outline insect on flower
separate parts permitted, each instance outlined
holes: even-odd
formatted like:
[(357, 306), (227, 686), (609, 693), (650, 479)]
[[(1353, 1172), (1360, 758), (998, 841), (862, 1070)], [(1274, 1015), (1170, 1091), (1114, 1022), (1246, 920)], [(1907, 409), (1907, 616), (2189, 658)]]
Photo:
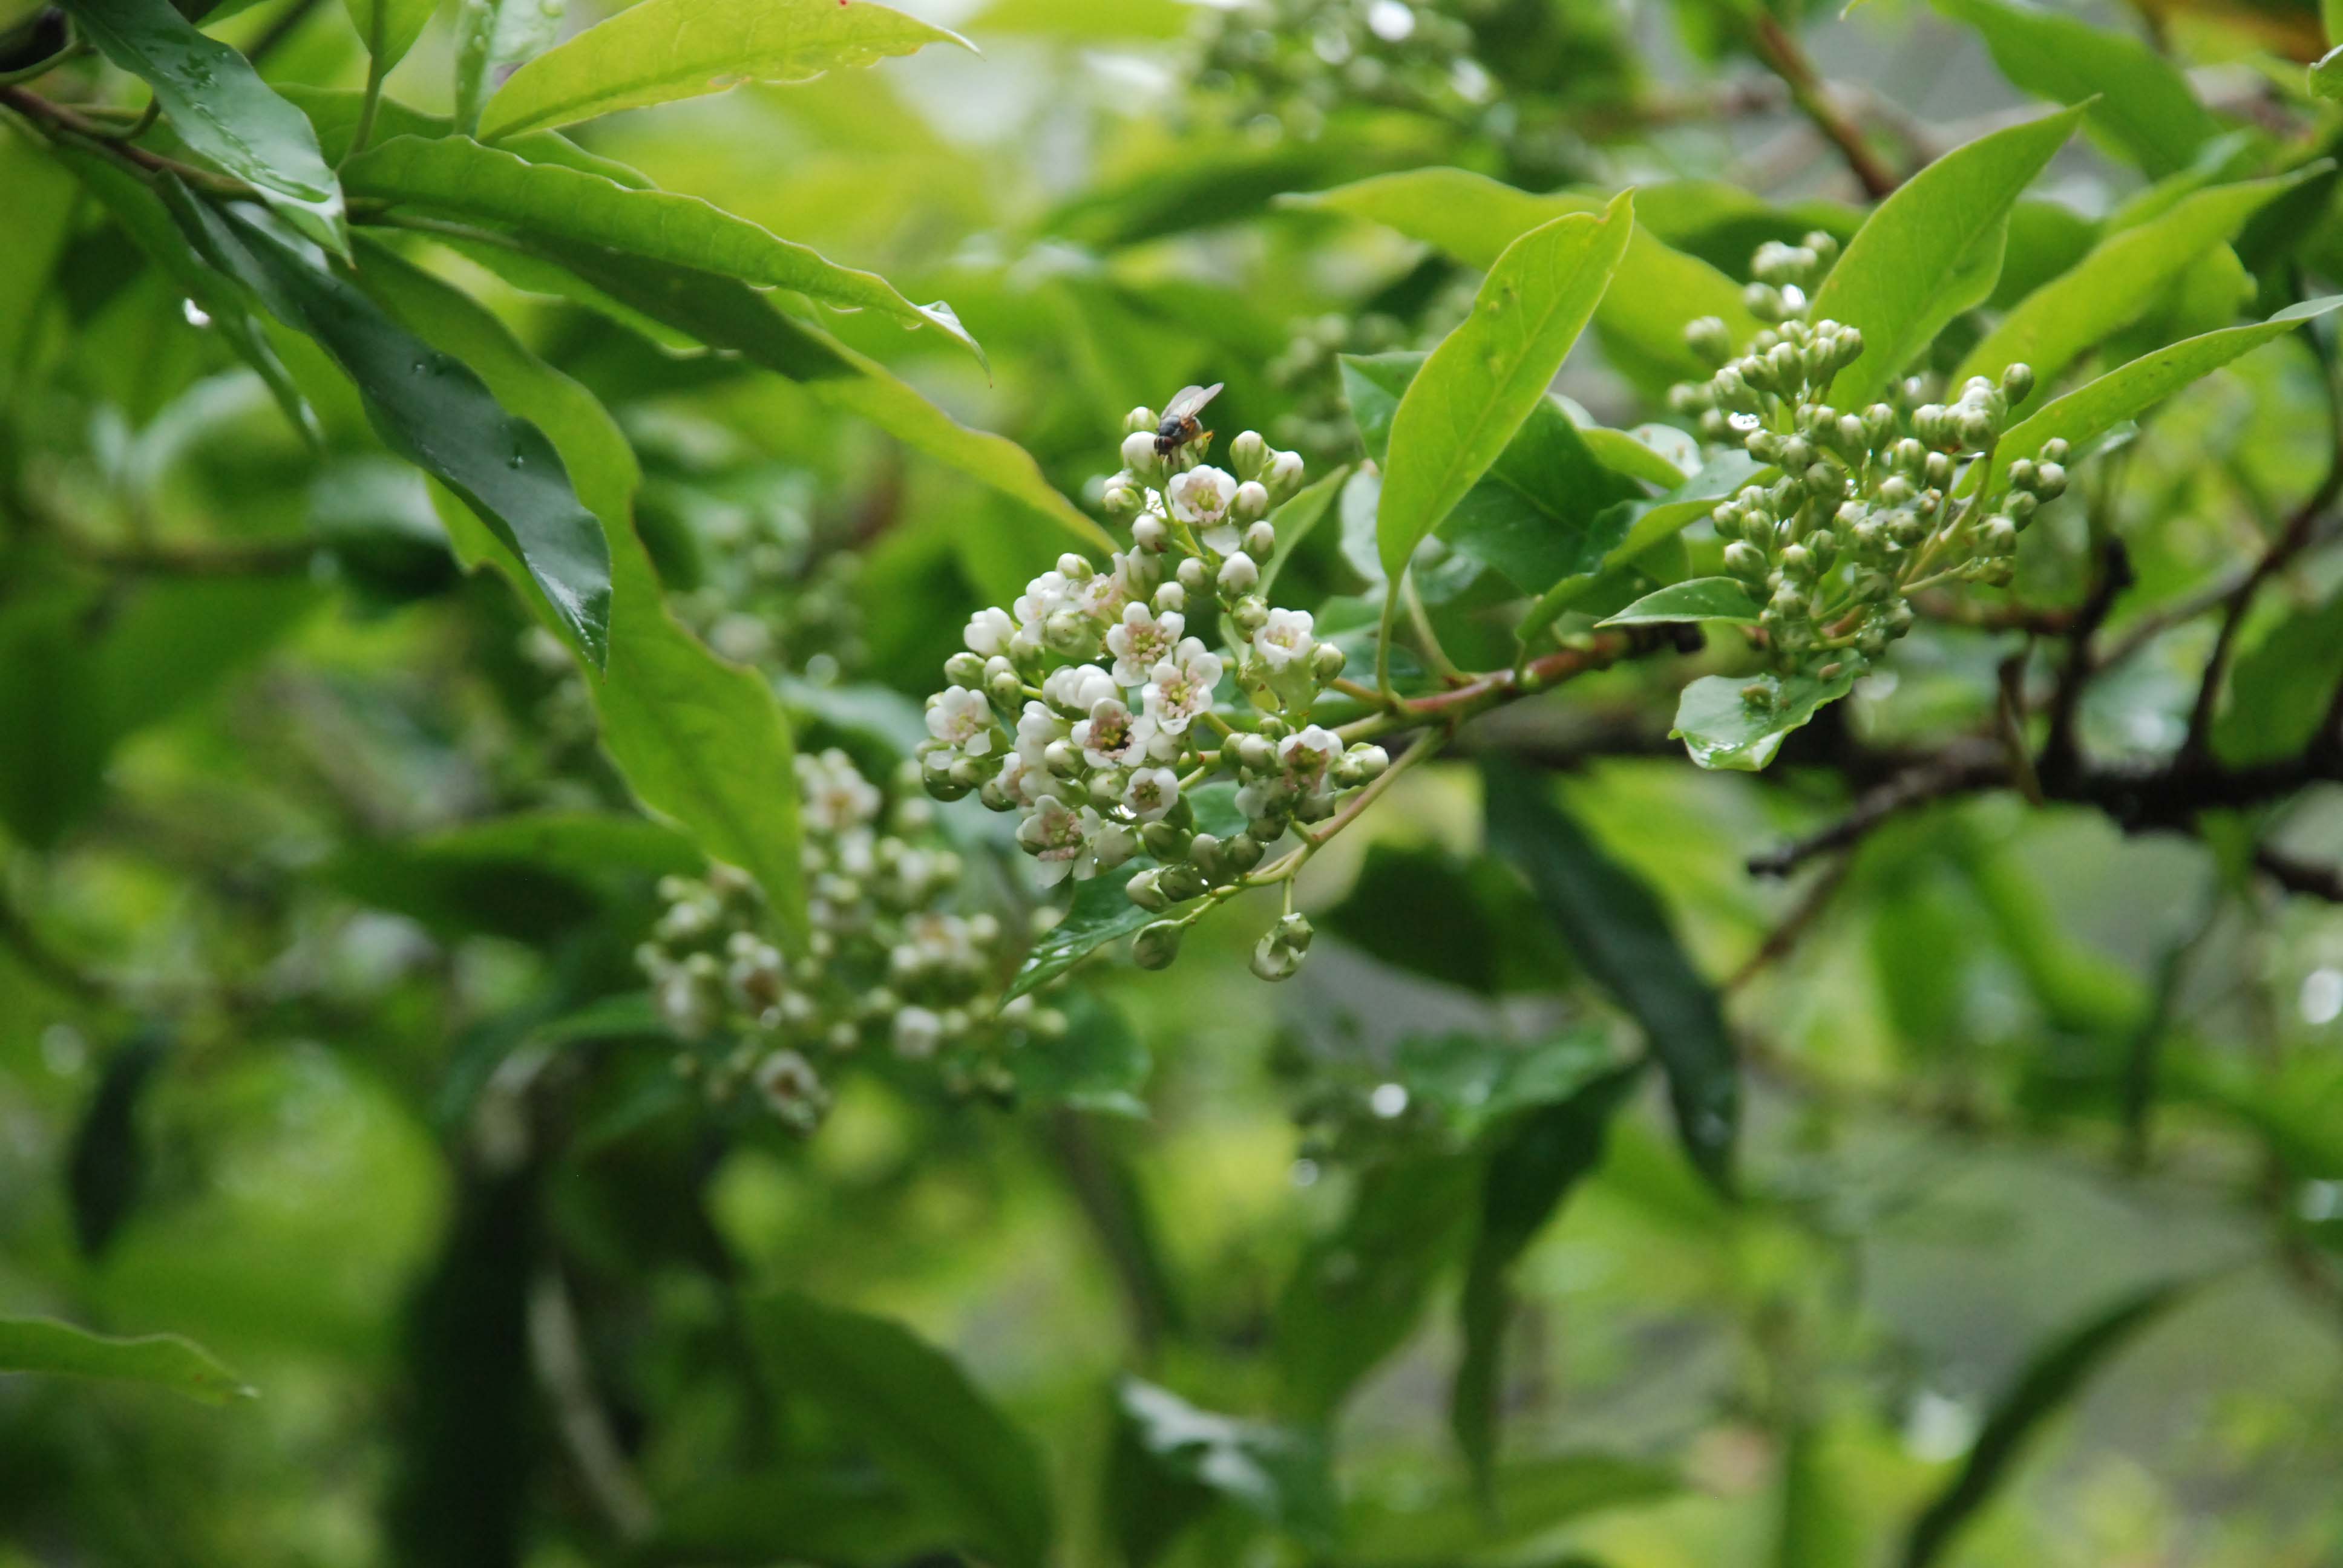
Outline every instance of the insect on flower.
[(1202, 428), (1197, 415), (1222, 390), (1224, 383), (1216, 383), (1207, 388), (1190, 384), (1167, 404), (1154, 437), (1154, 448), (1158, 457), (1168, 458), (1182, 446), (1200, 437), (1208, 440), (1212, 433)]

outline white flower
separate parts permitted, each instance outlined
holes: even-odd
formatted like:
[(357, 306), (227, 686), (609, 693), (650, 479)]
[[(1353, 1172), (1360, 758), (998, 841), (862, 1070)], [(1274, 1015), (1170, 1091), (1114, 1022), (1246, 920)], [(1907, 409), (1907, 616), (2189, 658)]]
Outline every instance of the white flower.
[(1016, 599), (1013, 608), (1020, 627), (1039, 628), (1053, 612), (1071, 604), (1073, 587), (1061, 572), (1052, 568), (1029, 582), (1026, 593)]
[(960, 748), (965, 756), (982, 757), (990, 751), (994, 737), (992, 709), (981, 692), (963, 688), (950, 688), (929, 698), (926, 717), (928, 730), (937, 740)]
[(937, 1013), (922, 1007), (908, 1006), (897, 1011), (892, 1023), (892, 1042), (897, 1054), (908, 1060), (924, 1059), (933, 1055), (941, 1040), (942, 1020)]
[(1312, 724), (1279, 742), (1278, 758), (1288, 778), (1313, 789), (1343, 747), (1339, 738), (1322, 726)]
[(995, 781), (996, 786), (1006, 799), (1030, 806), (1034, 798), (1028, 787), (1046, 777), (1036, 770), (1029, 770), (1026, 759), (1021, 751), (1012, 751), (1004, 759), (1002, 768)]
[(1068, 665), (1051, 672), (1043, 681), (1043, 698), (1057, 712), (1073, 714), (1088, 712), (1100, 701), (1121, 697), (1121, 690), (1108, 672), (1093, 665)]
[(1052, 885), (1071, 874), (1077, 879), (1084, 879), (1096, 872), (1096, 859), (1091, 844), (1101, 823), (1096, 811), (1086, 807), (1078, 811), (1066, 806), (1054, 793), (1039, 796), (1032, 810), (1017, 830), (1019, 841), (1039, 862), (1039, 879), (1044, 886)]
[(1253, 648), (1267, 664), (1272, 674), (1280, 673), (1297, 662), (1306, 663), (1312, 657), (1316, 646), (1312, 618), (1309, 612), (1284, 608), (1272, 608), (1252, 638)]
[(1232, 476), (1212, 466), (1200, 466), (1172, 477), (1167, 491), (1173, 518), (1197, 530), (1207, 546), (1220, 552), (1234, 548), (1238, 532), (1228, 517), (1238, 486)]
[(1157, 729), (1152, 719), (1134, 715), (1120, 698), (1106, 698), (1093, 705), (1089, 718), (1075, 724), (1069, 740), (1082, 750), (1086, 759), (1094, 769), (1128, 765), (1142, 758)]
[(1094, 573), (1077, 586), (1071, 596), (1071, 604), (1086, 615), (1100, 621), (1112, 621), (1133, 596), (1118, 571)]
[(1178, 777), (1171, 769), (1159, 767), (1136, 770), (1131, 777), (1123, 797), (1123, 804), (1143, 821), (1156, 820), (1165, 815), (1178, 800), (1180, 793)]
[(989, 607), (971, 615), (963, 633), (963, 641), (969, 650), (987, 658), (1006, 653), (1016, 628), (1016, 624), (1007, 612), (996, 607)]
[(1181, 640), (1172, 658), (1155, 664), (1142, 696), (1146, 710), (1163, 732), (1174, 735), (1182, 734), (1195, 717), (1209, 710), (1222, 668), (1221, 658), (1210, 652), (1200, 639), (1191, 637)]
[[(860, 774), (846, 753), (832, 748), (817, 755), (799, 754), (796, 761), (801, 814), (807, 826), (816, 831), (840, 835), (874, 820), (884, 805), (884, 796)], [(990, 730), (990, 709), (982, 716), (986, 729)], [(936, 716), (931, 710), (929, 722), (932, 732)]]
[(1016, 754), (1022, 767), (1038, 777), (1047, 777), (1043, 753), (1050, 742), (1068, 737), (1071, 725), (1041, 701), (1029, 700), (1024, 706), (1017, 726)]
[(1151, 617), (1145, 606), (1134, 603), (1123, 608), (1121, 623), (1108, 629), (1105, 645), (1115, 659), (1111, 673), (1115, 682), (1126, 687), (1143, 686), (1154, 666), (1170, 657), (1184, 634), (1184, 617), (1175, 610)]

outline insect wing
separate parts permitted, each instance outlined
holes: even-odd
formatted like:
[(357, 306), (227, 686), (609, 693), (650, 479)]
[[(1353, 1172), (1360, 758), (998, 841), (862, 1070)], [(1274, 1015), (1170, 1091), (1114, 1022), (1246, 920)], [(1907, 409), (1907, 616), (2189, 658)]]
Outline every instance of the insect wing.
[(1185, 387), (1172, 398), (1164, 410), (1164, 419), (1186, 420), (1192, 418), (1222, 389), (1224, 383), (1216, 383), (1207, 388), (1192, 385)]

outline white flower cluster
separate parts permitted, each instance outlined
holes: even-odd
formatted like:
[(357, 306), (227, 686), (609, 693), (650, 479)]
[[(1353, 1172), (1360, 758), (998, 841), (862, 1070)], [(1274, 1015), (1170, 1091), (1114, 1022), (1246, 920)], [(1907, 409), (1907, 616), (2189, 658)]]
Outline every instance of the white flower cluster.
[[(1343, 651), (1318, 638), (1308, 612), (1271, 607), (1257, 589), (1279, 542), (1268, 513), (1300, 486), (1302, 461), (1248, 431), (1230, 444), (1231, 471), (1202, 463), (1203, 439), (1165, 445), (1151, 409), (1130, 414), (1121, 470), (1105, 486), (1108, 512), (1129, 524), (1132, 544), (1102, 569), (1071, 553), (1031, 583), (1011, 609), (980, 609), (964, 629), (965, 650), (946, 663), (947, 688), (929, 698), (921, 775), (930, 793), (950, 800), (974, 791), (989, 809), (1021, 814), (1017, 841), (1037, 862), (1044, 884), (1112, 871), (1143, 851), (1160, 862), (1128, 879), (1129, 897), (1147, 910), (1164, 910), (1243, 878), (1292, 823), (1331, 817), (1342, 792), (1365, 785), (1388, 764), (1380, 747), (1351, 746), (1309, 719), (1319, 692), (1343, 669)], [(1197, 831), (1190, 799), (1215, 775), (1233, 776), (1246, 827), (1224, 839)], [(1171, 950), (1161, 938), (1138, 946), (1141, 960)]]
[(704, 1076), (711, 1098), (723, 1099), (751, 1084), (778, 1116), (802, 1131), (816, 1125), (830, 1099), (816, 1061), (841, 1060), (876, 1043), (910, 1060), (935, 1060), (953, 1091), (1006, 1088), (1002, 1057), (1031, 1033), (1062, 1030), (1062, 1016), (1023, 997), (1002, 1004), (998, 998), (1017, 956), (994, 914), (949, 908), (963, 879), (960, 858), (934, 836), (931, 807), (914, 794), (890, 803), (840, 750), (797, 758), (810, 932), (805, 952), (792, 962), (767, 936), (764, 898), (745, 871), (718, 864), (704, 880), (669, 877), (659, 889), (669, 906), (637, 956), (664, 1020), (681, 1038), (704, 1049), (679, 1059), (685, 1070)]

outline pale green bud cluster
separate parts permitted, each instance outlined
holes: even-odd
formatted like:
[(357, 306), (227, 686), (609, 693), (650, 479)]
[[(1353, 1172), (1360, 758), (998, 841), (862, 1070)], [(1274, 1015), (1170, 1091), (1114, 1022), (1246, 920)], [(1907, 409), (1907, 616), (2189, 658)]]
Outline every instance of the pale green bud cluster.
[[(1722, 320), (1705, 317), (1686, 327), (1687, 345), (1717, 367), (1709, 380), (1674, 387), (1671, 407), (1696, 418), (1704, 439), (1740, 446), (1777, 475), (1768, 483), (1748, 485), (1711, 513), (1727, 572), (1761, 605), (1759, 625), (1779, 670), (1826, 679), (1864, 669), (1912, 626), (1911, 593), (1939, 581), (2009, 582), (2018, 538), (2042, 504), (2064, 492), (2066, 442), (2047, 442), (2038, 460), (2018, 461), (1996, 478), (1991, 455), (2009, 420), (2009, 407), (2031, 393), (2035, 377), (2026, 365), (2011, 365), (1997, 383), (1973, 377), (1952, 404), (1918, 403), (1919, 383), (1907, 383), (1889, 400), (1842, 410), (1827, 400), (1835, 378), (1864, 355), (1862, 333), (1832, 320), (1807, 321), (1808, 293), (1836, 254), (1828, 236), (1814, 234), (1797, 247), (1768, 243), (1756, 253), (1746, 301), (1753, 314), (1772, 322), (1736, 354)], [(1749, 688), (1753, 704), (1775, 699), (1763, 685)]]
[(705, 879), (666, 878), (659, 890), (668, 907), (636, 955), (668, 1027), (693, 1047), (678, 1065), (701, 1079), (711, 1100), (725, 1101), (749, 1088), (788, 1125), (810, 1131), (830, 1102), (821, 1069), (876, 1046), (913, 1060), (932, 1060), (953, 1092), (1007, 1088), (1004, 1057), (1031, 1034), (1063, 1029), (1063, 1017), (1025, 997), (1003, 1003), (1000, 993), (1019, 953), (1001, 920), (990, 911), (962, 912), (954, 907), (964, 879), (960, 859), (934, 831), (932, 807), (915, 795), (890, 800), (841, 751), (797, 759), (810, 931), (803, 951), (789, 957), (770, 939), (764, 897), (745, 871), (718, 864)]
[[(1045, 884), (1117, 872), (1142, 854), (1156, 863), (1127, 873), (1128, 896), (1144, 909), (1168, 910), (1237, 885), (1294, 823), (1322, 820), (1388, 763), (1379, 747), (1349, 747), (1308, 719), (1314, 702), (1345, 666), (1342, 648), (1318, 638), (1309, 613), (1272, 606), (1259, 590), (1278, 544), (1272, 511), (1302, 485), (1302, 459), (1248, 430), (1228, 444), (1226, 470), (1205, 463), (1202, 438), (1159, 452), (1155, 411), (1138, 407), (1126, 417), (1121, 469), (1104, 483), (1104, 506), (1132, 538), (1104, 569), (1072, 553), (1031, 583), (1011, 608), (980, 610), (964, 630), (966, 650), (946, 662), (947, 687), (928, 699), (920, 768), (928, 792), (947, 800), (972, 793), (989, 809), (1020, 815), (1017, 839)], [(1223, 838), (1198, 829), (1192, 794), (1214, 778), (1233, 778), (1247, 826)], [(1141, 963), (1170, 963), (1179, 938), (1159, 931), (1136, 945)]]

